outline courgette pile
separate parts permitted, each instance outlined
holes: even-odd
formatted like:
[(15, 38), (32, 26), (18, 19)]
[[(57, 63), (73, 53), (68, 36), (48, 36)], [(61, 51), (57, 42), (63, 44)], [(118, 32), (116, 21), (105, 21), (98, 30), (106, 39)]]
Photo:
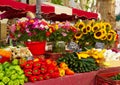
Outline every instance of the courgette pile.
[(71, 70), (72, 70), (77, 73), (89, 72), (92, 71), (100, 69), (99, 68), (99, 64), (98, 66), (94, 58), (91, 57), (78, 59), (78, 57), (76, 53), (67, 53), (65, 54), (64, 55), (64, 56), (59, 58), (58, 61), (57, 59), (58, 64), (62, 62), (65, 62)]

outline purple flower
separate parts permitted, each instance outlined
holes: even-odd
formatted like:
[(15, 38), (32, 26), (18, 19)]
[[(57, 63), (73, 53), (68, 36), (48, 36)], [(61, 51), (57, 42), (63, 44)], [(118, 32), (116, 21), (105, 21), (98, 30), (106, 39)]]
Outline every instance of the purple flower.
[(27, 28), (26, 31), (28, 33), (30, 33), (29, 28)]
[(32, 36), (32, 33), (30, 32), (29, 31), (28, 36)]

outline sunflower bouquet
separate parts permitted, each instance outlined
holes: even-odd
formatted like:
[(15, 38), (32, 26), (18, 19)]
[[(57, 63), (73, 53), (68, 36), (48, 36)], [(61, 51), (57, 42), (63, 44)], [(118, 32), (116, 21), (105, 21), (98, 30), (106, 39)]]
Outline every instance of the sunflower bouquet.
[(103, 43), (106, 45), (110, 45), (110, 44), (114, 43), (114, 42), (116, 39), (116, 35), (117, 35), (115, 31), (116, 30), (113, 30), (111, 25), (109, 24), (111, 23), (99, 21), (94, 22), (96, 21), (94, 20), (92, 20), (87, 22), (79, 21), (75, 24), (75, 27), (79, 29), (79, 30), (74, 36), (73, 40), (80, 45), (81, 48), (83, 49), (87, 48), (85, 49), (94, 48), (95, 48), (95, 44), (98, 42)]

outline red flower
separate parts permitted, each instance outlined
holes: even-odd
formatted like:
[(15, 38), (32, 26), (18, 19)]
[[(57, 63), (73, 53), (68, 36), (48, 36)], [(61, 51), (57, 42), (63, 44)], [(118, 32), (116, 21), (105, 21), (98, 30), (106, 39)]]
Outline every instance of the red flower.
[(46, 32), (46, 36), (48, 37), (52, 34), (50, 32)]

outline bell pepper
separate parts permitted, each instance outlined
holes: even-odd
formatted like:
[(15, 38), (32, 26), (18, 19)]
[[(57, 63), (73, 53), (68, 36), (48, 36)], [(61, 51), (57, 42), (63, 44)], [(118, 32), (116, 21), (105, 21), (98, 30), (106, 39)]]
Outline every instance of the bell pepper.
[(61, 74), (59, 74), (61, 77), (65, 75), (65, 70), (61, 68), (59, 68), (59, 73)]
[(4, 82), (6, 84), (11, 80), (7, 77), (3, 77), (2, 82)]
[(59, 67), (65, 70), (68, 69), (68, 65), (64, 62), (61, 62), (59, 66), (61, 66)]
[(11, 80), (15, 80), (17, 78), (18, 74), (14, 73), (16, 74), (11, 75), (10, 79), (11, 77)]
[(0, 64), (0, 72), (4, 71), (3, 70), (3, 67), (1, 63)]
[(0, 74), (0, 80), (2, 80), (4, 76), (4, 73), (2, 71)]
[(19, 63), (18, 59), (14, 59), (12, 62), (13, 65), (18, 65)]
[(42, 73), (46, 73), (47, 71), (47, 67), (44, 65), (43, 64), (40, 68), (40, 72)]
[(41, 81), (39, 80), (44, 80), (44, 78), (42, 74), (38, 75), (38, 80)]
[(39, 61), (37, 61), (33, 63), (33, 67), (38, 68), (40, 68), (41, 64)]
[(10, 63), (8, 62), (4, 62), (3, 65), (4, 68), (8, 68), (10, 65)]
[(37, 81), (38, 77), (36, 76), (30, 76), (29, 80), (32, 82), (33, 82)]
[(22, 75), (18, 75), (17, 78), (18, 79), (25, 79), (25, 75), (23, 73)]
[(26, 76), (24, 81), (27, 82), (28, 82), (28, 78)]
[(33, 75), (39, 75), (40, 73), (40, 72), (39, 68), (33, 68), (33, 72), (32, 70)]
[(32, 75), (32, 69), (25, 69), (24, 72), (25, 72), (25, 76), (29, 77), (30, 76)]
[(57, 72), (55, 72), (51, 74), (51, 77), (54, 78), (60, 77), (59, 73), (60, 75), (59, 71)]
[(70, 69), (66, 69), (65, 72), (66, 75), (73, 75), (74, 73), (75, 72)]
[(19, 80), (20, 85), (24, 85), (24, 80), (22, 79)]
[(44, 75), (44, 79), (46, 80), (51, 78), (50, 74), (48, 73)]
[(32, 65), (31, 61), (29, 62), (30, 61), (26, 62), (26, 66), (25, 64), (24, 68), (29, 69), (33, 68), (32, 67)]
[(14, 85), (14, 83), (11, 79), (8, 83), (8, 85)]
[(0, 82), (0, 85), (6, 85), (2, 82)]
[(18, 79), (17, 79), (13, 81), (14, 85), (20, 85), (20, 83)]

